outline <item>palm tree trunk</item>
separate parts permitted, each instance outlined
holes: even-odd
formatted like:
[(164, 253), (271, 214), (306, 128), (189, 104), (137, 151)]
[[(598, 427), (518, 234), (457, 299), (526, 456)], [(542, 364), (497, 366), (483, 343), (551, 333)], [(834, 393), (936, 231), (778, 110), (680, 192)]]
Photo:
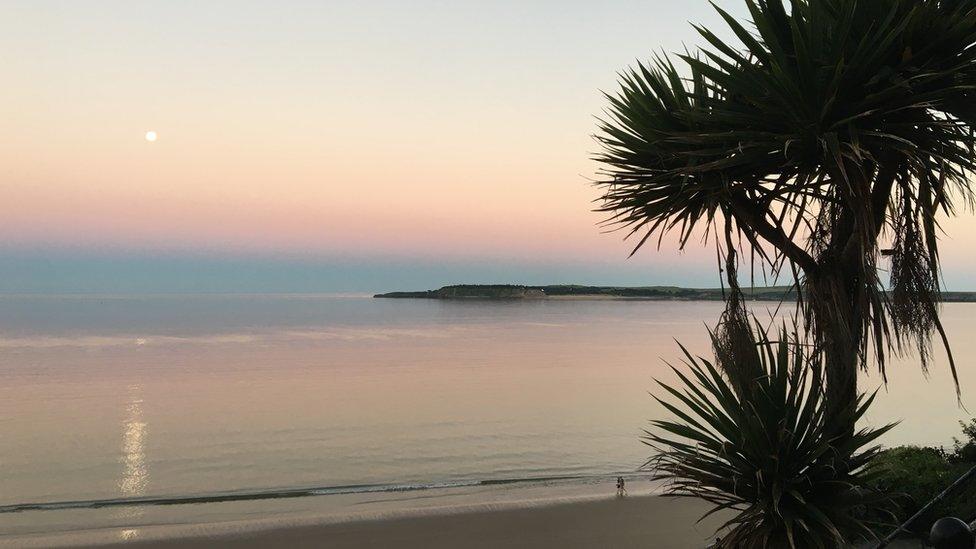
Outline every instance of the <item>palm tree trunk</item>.
[(852, 435), (855, 427), (853, 415), (857, 398), (857, 377), (866, 347), (865, 340), (870, 320), (872, 297), (870, 290), (876, 283), (876, 274), (873, 260), (877, 239), (883, 220), (883, 213), (895, 172), (887, 170), (880, 174), (878, 188), (871, 190), (876, 168), (873, 164), (863, 165), (845, 159), (842, 167), (834, 166), (831, 175), (835, 181), (846, 183), (847, 198), (850, 203), (868, 202), (867, 210), (859, 210), (850, 206), (841, 206), (824, 250), (817, 259), (815, 268), (806, 272), (809, 304), (807, 320), (818, 344), (822, 345), (826, 382), (825, 411), (828, 433), (834, 436)]
[[(859, 345), (857, 339), (845, 335), (835, 334), (833, 343), (825, 356), (826, 393), (825, 397), (827, 429), (831, 436), (852, 435), (855, 428), (853, 417), (857, 395), (857, 376), (859, 363), (858, 350)], [(845, 327), (850, 332), (860, 331), (859, 323)], [(826, 338), (832, 338), (831, 334), (827, 334)]]
[(860, 363), (864, 323), (859, 288), (861, 274), (856, 262), (824, 262), (815, 277), (807, 279), (806, 285), (811, 317), (807, 319), (818, 343), (822, 346), (826, 381), (825, 414), (828, 432), (833, 436), (851, 435), (854, 430), (853, 414), (857, 397), (857, 374)]

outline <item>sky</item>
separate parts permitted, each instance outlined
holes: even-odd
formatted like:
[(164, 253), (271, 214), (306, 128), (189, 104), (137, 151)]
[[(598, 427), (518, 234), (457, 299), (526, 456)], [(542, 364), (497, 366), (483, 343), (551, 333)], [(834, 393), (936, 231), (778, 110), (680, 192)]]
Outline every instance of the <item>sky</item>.
[[(699, 43), (690, 21), (728, 32), (706, 1), (360, 1), (276, 2), (230, 1), (55, 2), (38, 0), (0, 3), (0, 55), (4, 69), (0, 111), (0, 292), (212, 291), (359, 292), (428, 288), (462, 282), (718, 285), (713, 249), (693, 245), (681, 253), (669, 239), (659, 252), (650, 247), (628, 260), (631, 244), (597, 226), (603, 217), (591, 211), (600, 191), (593, 187), (596, 119), (606, 105), (600, 90), (615, 90), (617, 72), (658, 51), (675, 52)], [(976, 226), (971, 215), (946, 224), (945, 277), (950, 289), (975, 289), (976, 258), (970, 257)], [(745, 14), (740, 0), (718, 2), (736, 15)]]

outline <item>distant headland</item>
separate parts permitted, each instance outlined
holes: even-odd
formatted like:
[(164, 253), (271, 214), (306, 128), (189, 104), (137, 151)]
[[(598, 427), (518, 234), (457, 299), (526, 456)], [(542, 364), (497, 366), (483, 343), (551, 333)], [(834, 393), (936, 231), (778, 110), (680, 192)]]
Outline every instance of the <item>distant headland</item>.
[[(436, 290), (391, 292), (376, 294), (374, 298), (465, 299), (508, 300), (523, 299), (575, 299), (579, 300), (594, 299), (700, 301), (722, 301), (724, 292), (721, 288), (687, 288), (672, 286), (647, 286), (641, 287), (566, 285), (543, 285), (539, 286), (506, 284), (481, 285), (475, 284), (447, 285)], [(793, 288), (786, 286), (743, 288), (745, 299), (760, 301), (776, 301), (793, 298)], [(976, 292), (942, 292), (944, 302), (976, 302)]]

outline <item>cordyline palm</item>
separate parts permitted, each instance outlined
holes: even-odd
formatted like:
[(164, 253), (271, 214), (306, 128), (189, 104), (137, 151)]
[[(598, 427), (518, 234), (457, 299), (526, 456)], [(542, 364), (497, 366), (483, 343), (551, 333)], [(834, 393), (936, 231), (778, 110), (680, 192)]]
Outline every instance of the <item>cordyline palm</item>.
[[(724, 549), (783, 548), (806, 549), (848, 546), (850, 541), (874, 538), (870, 517), (882, 518), (891, 501), (879, 492), (864, 488), (874, 480), (878, 472), (871, 464), (879, 449), (874, 442), (894, 426), (867, 428), (845, 437), (832, 437), (827, 429), (821, 391), (823, 356), (808, 345), (800, 332), (783, 328), (777, 341), (770, 341), (766, 332), (757, 326), (755, 353), (745, 359), (757, 376), (736, 389), (720, 371), (730, 368), (720, 357), (716, 364), (693, 356), (682, 347), (686, 358), (683, 370), (672, 367), (678, 383), (660, 385), (658, 401), (680, 421), (654, 420), (655, 432), (647, 431), (644, 439), (657, 453), (647, 464), (653, 467), (656, 479), (666, 480), (667, 496), (700, 498), (714, 505), (709, 514), (724, 511), (728, 519), (721, 529), (722, 539), (713, 546)], [(854, 420), (867, 411), (875, 394), (858, 396), (854, 409)]]
[[(748, 327), (735, 278), (736, 250), (745, 242), (774, 278), (785, 274), (794, 280), (807, 327), (825, 357), (827, 418), (839, 434), (852, 432), (857, 372), (873, 353), (883, 375), (887, 356), (915, 348), (927, 368), (933, 332), (948, 346), (938, 316), (939, 291), (938, 216), (953, 214), (959, 205), (973, 203), (967, 175), (974, 167), (976, 111), (976, 0), (746, 0), (753, 24), (748, 28), (716, 6), (738, 40), (729, 44), (707, 29), (695, 27), (708, 44), (696, 52), (678, 56), (678, 65), (664, 56), (626, 72), (601, 127), (604, 196), (600, 210), (640, 240), (635, 248), (674, 230), (683, 247), (697, 227), (712, 230), (725, 257), (732, 290), (718, 351), (733, 354), (750, 349)], [(880, 256), (890, 256), (889, 289), (878, 275)], [(748, 379), (750, 373), (725, 372), (732, 378)]]

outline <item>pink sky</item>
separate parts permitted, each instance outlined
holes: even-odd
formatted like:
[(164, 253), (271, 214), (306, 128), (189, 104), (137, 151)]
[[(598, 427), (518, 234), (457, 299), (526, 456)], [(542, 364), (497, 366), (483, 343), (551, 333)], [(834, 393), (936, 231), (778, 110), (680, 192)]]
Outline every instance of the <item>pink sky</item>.
[[(101, 3), (94, 6), (41, 2), (3, 7), (0, 16), (20, 23), (0, 40), (9, 70), (0, 98), (0, 245), (21, 249), (166, 250), (395, 257), (423, 254), (446, 258), (500, 258), (516, 261), (576, 261), (625, 262), (630, 246), (596, 228), (600, 215), (589, 211), (598, 192), (587, 183), (598, 167), (589, 158), (597, 147), (590, 137), (604, 102), (598, 90), (613, 90), (616, 71), (660, 48), (673, 51), (695, 38), (688, 19), (721, 28), (706, 3), (661, 1), (636, 4), (622, 2), (599, 7), (585, 2), (411, 4), (299, 3), (286, 10), (259, 3)], [(969, 253), (976, 224), (971, 217), (947, 223), (946, 266), (967, 275), (976, 271)], [(696, 247), (682, 256), (671, 245), (660, 256), (649, 250), (634, 262), (709, 262), (714, 252)], [(142, 138), (149, 129), (159, 133), (154, 144)], [(740, 1), (721, 2), (741, 13)]]

